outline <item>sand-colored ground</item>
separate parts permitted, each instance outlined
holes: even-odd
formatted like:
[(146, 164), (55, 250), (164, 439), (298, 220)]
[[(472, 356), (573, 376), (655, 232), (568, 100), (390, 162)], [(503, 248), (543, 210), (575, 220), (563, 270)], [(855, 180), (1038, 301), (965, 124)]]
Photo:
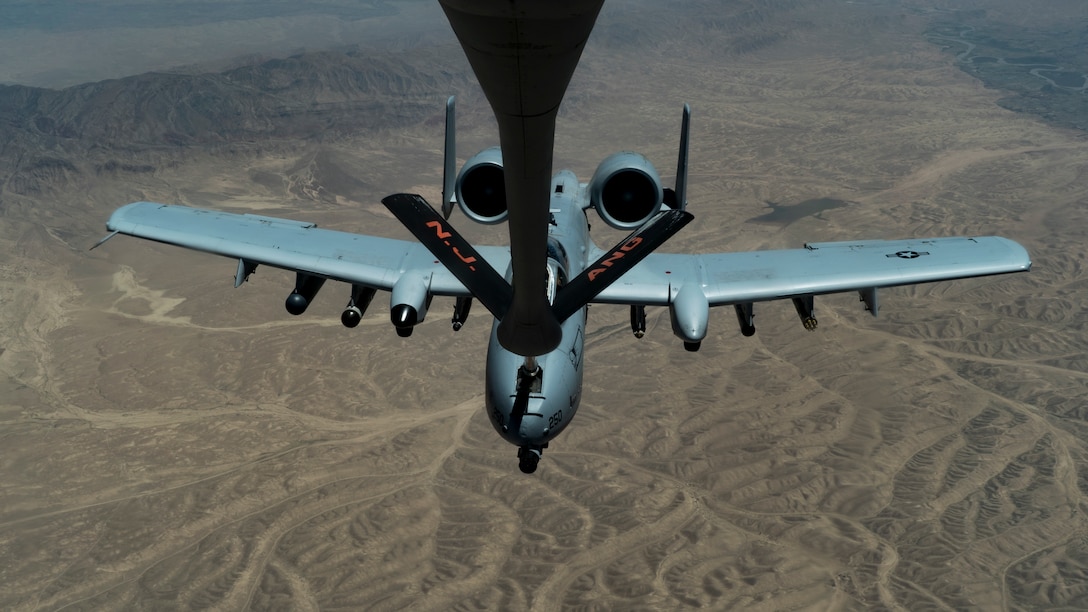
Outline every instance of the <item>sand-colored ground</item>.
[[(643, 150), (670, 180), (681, 101), (695, 108), (690, 203), (697, 220), (668, 245), (679, 252), (782, 247), (845, 238), (1001, 234), (1025, 243), (1036, 262), (1031, 274), (883, 291), (881, 318), (871, 319), (853, 294), (818, 299), (819, 331), (805, 332), (789, 303), (757, 304), (757, 336), (741, 337), (731, 309), (715, 312), (701, 352), (688, 354), (670, 332), (667, 311), (651, 310), (647, 338), (632, 338), (623, 308), (593, 306), (587, 335), (585, 395), (574, 424), (548, 449), (536, 475), (518, 473), (514, 450), (493, 432), (482, 409), (483, 361), (490, 321), (478, 311), (457, 335), (448, 328), (451, 300), (436, 299), (428, 320), (407, 341), (394, 335), (381, 294), (359, 328), (347, 331), (337, 322), (348, 288), (329, 285), (303, 318), (282, 312), (293, 277), (264, 267), (236, 291), (233, 262), (120, 237), (87, 253), (115, 205), (143, 198), (306, 218), (324, 226), (408, 238), (376, 203), (385, 193), (416, 190), (436, 202), (441, 169), (439, 124), (259, 156), (191, 155), (154, 173), (76, 178), (36, 197), (4, 195), (0, 231), (0, 513), (0, 607), (7, 609), (677, 609), (1082, 609), (1088, 606), (1088, 444), (1088, 331), (1085, 257), (1088, 150), (1083, 137), (998, 108), (998, 93), (974, 82), (920, 35), (929, 16), (858, 4), (802, 25), (789, 37), (741, 54), (696, 37), (644, 50), (589, 47), (560, 122), (556, 157), (586, 180), (601, 157), (617, 149)], [(836, 198), (850, 204), (784, 225), (748, 222), (773, 202), (787, 205), (815, 198)], [(482, 108), (465, 107), (462, 159), (491, 138)], [(480, 242), (502, 242), (502, 228), (475, 227), (458, 215), (457, 226)], [(313, 177), (342, 177), (342, 169), (361, 181), (319, 185), (340, 198), (315, 197)], [(593, 219), (598, 243), (619, 237)]]

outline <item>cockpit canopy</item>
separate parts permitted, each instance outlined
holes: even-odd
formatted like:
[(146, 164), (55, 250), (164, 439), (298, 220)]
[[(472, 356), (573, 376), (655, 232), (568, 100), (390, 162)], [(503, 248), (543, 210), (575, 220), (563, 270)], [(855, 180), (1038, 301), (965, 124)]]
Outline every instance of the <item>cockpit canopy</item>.
[(568, 260), (566, 252), (561, 243), (553, 239), (549, 238), (547, 246), (547, 297), (549, 304), (553, 304), (558, 291), (567, 281)]

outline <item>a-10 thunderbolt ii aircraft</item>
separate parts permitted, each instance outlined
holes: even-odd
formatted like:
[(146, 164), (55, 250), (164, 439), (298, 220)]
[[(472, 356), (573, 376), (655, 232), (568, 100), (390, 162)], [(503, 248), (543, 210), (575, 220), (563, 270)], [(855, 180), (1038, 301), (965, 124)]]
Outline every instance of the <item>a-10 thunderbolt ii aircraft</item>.
[[(810, 243), (799, 249), (693, 255), (652, 253), (693, 217), (685, 210), (689, 113), (684, 107), (675, 188), (663, 189), (658, 173), (645, 157), (628, 151), (605, 158), (587, 184), (567, 170), (552, 174), (552, 150), (556, 113), (603, 0), (439, 0), (496, 115), (501, 146), (473, 155), (455, 176), (453, 99), (447, 103), (445, 159), (441, 216), (418, 195), (395, 194), (382, 201), (420, 241), (413, 242), (320, 229), (311, 223), (145, 202), (133, 203), (116, 210), (107, 222), (108, 238), (120, 233), (236, 258), (238, 287), (261, 264), (296, 272), (296, 284), (286, 301), (288, 313), (301, 315), (328, 279), (350, 284), (350, 296), (341, 318), (344, 326), (355, 327), (378, 290), (390, 291), (390, 316), (397, 333), (404, 338), (425, 318), (433, 296), (455, 296), (453, 330), (463, 325), (474, 297), (495, 317), (487, 355), (485, 406), (492, 424), (503, 438), (517, 447), (522, 472), (534, 472), (544, 449), (572, 420), (580, 403), (583, 374), (583, 345), (588, 303), (630, 305), (633, 334), (644, 334), (646, 306), (669, 307), (672, 329), (688, 350), (697, 350), (706, 334), (710, 306), (732, 305), (744, 336), (755, 334), (753, 306), (756, 302), (791, 299), (805, 328), (815, 330), (814, 295), (857, 291), (868, 312), (878, 314), (878, 288), (1030, 270), (1030, 257), (1020, 245), (1001, 236)], [(472, 247), (447, 222), (454, 205), (473, 221), (487, 224), (508, 223), (510, 247)], [(588, 207), (614, 228), (634, 231), (625, 240), (604, 252), (589, 239)]]

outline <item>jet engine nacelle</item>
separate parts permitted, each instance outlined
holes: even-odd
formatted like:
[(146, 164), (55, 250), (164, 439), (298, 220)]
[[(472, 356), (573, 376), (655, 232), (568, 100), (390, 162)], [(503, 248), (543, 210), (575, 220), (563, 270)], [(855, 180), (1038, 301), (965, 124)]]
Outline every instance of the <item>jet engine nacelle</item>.
[(457, 178), (456, 187), (456, 196), (459, 207), (466, 216), (479, 223), (488, 224), (497, 224), (506, 220), (508, 211), (506, 197), (505, 179), (500, 147), (491, 147), (475, 155), (466, 162)]
[(620, 152), (610, 156), (600, 163), (589, 185), (591, 203), (605, 222), (614, 229), (629, 230), (640, 227), (661, 209), (664, 198), (664, 191), (658, 173), (652, 164), (642, 155), (630, 152)]

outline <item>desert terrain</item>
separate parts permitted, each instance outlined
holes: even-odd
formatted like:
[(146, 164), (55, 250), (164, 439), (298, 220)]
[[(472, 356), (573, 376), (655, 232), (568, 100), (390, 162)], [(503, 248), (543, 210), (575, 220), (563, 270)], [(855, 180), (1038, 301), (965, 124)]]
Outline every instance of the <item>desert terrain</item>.
[[(416, 192), (439, 202), (443, 100), (457, 94), (460, 160), (498, 141), (490, 112), (437, 6), (418, 2), (373, 4), (376, 15), (333, 1), (337, 11), (178, 23), (203, 37), (200, 54), (162, 59), (80, 81), (41, 52), (1, 66), (0, 137), (0, 608), (11, 610), (384, 610), (419, 609), (1078, 610), (1088, 608), (1088, 142), (1073, 125), (1002, 102), (1011, 95), (963, 67), (983, 39), (990, 58), (1015, 30), (1005, 62), (1088, 20), (1084, 3), (1054, 1), (1041, 8), (1004, 0), (871, 1), (707, 0), (660, 2), (607, 0), (560, 114), (555, 161), (587, 181), (599, 161), (617, 149), (644, 152), (671, 185), (682, 103), (693, 106), (689, 208), (697, 218), (664, 248), (680, 252), (794, 248), (807, 241), (996, 234), (1016, 239), (1033, 254), (1032, 273), (883, 290), (880, 318), (871, 318), (853, 294), (817, 298), (818, 331), (804, 331), (789, 302), (756, 304), (756, 336), (742, 337), (731, 308), (715, 310), (700, 352), (685, 353), (664, 309), (650, 309), (646, 338), (631, 336), (625, 307), (593, 306), (587, 330), (585, 390), (580, 411), (531, 476), (518, 472), (515, 451), (492, 430), (483, 409), (483, 358), (491, 322), (479, 306), (461, 332), (450, 331), (453, 300), (438, 297), (411, 339), (398, 338), (389, 322), (387, 294), (379, 294), (358, 329), (338, 323), (350, 288), (329, 283), (305, 315), (293, 318), (282, 309), (294, 276), (264, 267), (235, 290), (233, 261), (121, 236), (90, 252), (115, 207), (145, 199), (301, 219), (326, 227), (410, 239), (378, 201), (392, 192)], [(135, 19), (77, 32), (106, 48), (120, 27), (144, 41), (163, 33)], [(456, 212), (451, 221), (474, 242), (502, 245), (505, 228), (479, 226)], [(55, 40), (55, 30), (11, 25), (2, 45)], [(1052, 51), (1047, 70), (1075, 74), (1075, 60)], [(620, 238), (589, 213), (598, 245)], [(302, 23), (304, 54), (285, 42), (292, 23)], [(1040, 76), (1038, 88), (1019, 96), (1057, 95)], [(334, 22), (338, 37), (312, 34)]]

